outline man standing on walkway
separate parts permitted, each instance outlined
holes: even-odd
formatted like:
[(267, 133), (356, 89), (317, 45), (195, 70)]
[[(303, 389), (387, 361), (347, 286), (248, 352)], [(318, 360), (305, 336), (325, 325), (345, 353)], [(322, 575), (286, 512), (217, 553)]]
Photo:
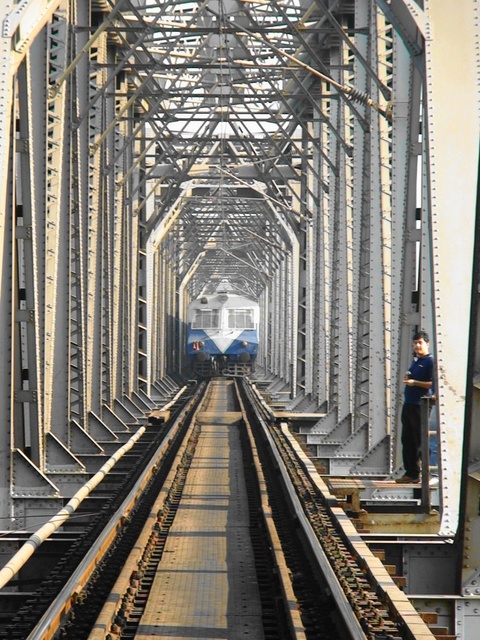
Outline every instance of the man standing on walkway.
[(405, 475), (395, 481), (399, 483), (418, 483), (420, 474), (421, 428), (421, 410), (420, 403), (422, 397), (431, 395), (433, 382), (434, 364), (433, 356), (429, 352), (429, 335), (424, 331), (419, 331), (413, 337), (414, 358), (403, 379), (405, 385), (404, 400), (401, 417), (402, 425), (402, 447)]

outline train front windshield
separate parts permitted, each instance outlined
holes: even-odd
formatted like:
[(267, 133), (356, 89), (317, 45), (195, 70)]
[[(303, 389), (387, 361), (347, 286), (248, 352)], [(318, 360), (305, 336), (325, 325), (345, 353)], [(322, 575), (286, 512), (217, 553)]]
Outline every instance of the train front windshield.
[(228, 309), (228, 329), (254, 329), (253, 309)]
[(196, 312), (195, 317), (192, 323), (192, 329), (215, 329), (219, 328), (220, 324), (220, 309), (197, 309)]

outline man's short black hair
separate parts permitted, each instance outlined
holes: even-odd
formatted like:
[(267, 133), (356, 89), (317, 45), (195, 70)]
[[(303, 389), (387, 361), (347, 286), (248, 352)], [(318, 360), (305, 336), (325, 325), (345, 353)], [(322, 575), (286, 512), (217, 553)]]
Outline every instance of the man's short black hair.
[(429, 336), (427, 332), (422, 330), (417, 332), (413, 335), (413, 340), (419, 340), (422, 338), (427, 343), (429, 343)]

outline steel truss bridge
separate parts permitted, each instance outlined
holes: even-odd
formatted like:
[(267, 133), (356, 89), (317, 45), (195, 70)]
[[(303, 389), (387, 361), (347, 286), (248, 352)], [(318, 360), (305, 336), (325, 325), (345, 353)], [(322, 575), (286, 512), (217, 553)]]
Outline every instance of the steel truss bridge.
[(411, 337), (417, 328), (427, 329), (435, 356), (441, 503), (440, 532), (458, 544), (457, 600), (480, 597), (480, 428), (480, 359), (478, 199), (480, 99), (480, 0), (177, 0), (2, 0), (0, 52), (0, 514), (2, 531), (31, 529), (57, 511), (89, 477), (78, 454), (105, 455), (104, 444), (133, 421), (136, 409), (148, 409), (157, 386), (184, 374), (183, 329), (187, 302), (201, 294), (214, 291), (221, 281), (259, 300), (262, 312), (260, 372), (285, 399), (286, 410), (323, 414), (311, 428), (317, 442), (335, 443), (330, 456), (330, 473), (362, 477), (393, 475), (400, 465), (398, 417), (402, 399), (401, 378), (411, 359)]

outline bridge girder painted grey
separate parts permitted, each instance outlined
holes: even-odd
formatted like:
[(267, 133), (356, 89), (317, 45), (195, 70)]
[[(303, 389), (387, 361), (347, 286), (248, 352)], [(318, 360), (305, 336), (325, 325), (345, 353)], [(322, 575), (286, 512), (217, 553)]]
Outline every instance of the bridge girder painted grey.
[[(105, 456), (101, 442), (118, 443), (149, 404), (158, 380), (179, 368), (186, 303), (224, 278), (262, 303), (260, 367), (289, 400), (286, 408), (326, 413), (306, 436), (331, 472), (364, 476), (393, 473), (399, 466), (398, 429), (402, 374), (409, 362), (413, 330), (421, 327), (431, 331), (436, 359), (442, 498), (442, 533), (455, 532), (460, 511), (478, 503), (477, 436), (471, 427), (461, 468), (465, 397), (472, 397), (472, 416), (476, 416), (477, 393), (468, 362), (479, 122), (478, 0), (457, 3), (368, 0), (320, 2), (151, 2), (113, 1), (96, 2), (34, 0), (1, 6), (0, 147), (1, 248), (0, 297), (0, 419), (9, 427), (0, 434), (0, 517), (12, 517), (11, 527), (27, 526), (39, 506), (50, 512), (88, 475), (90, 454)], [(461, 586), (469, 596), (480, 563), (466, 544)], [(469, 360), (477, 360), (477, 339)], [(478, 515), (468, 514), (476, 531)]]

